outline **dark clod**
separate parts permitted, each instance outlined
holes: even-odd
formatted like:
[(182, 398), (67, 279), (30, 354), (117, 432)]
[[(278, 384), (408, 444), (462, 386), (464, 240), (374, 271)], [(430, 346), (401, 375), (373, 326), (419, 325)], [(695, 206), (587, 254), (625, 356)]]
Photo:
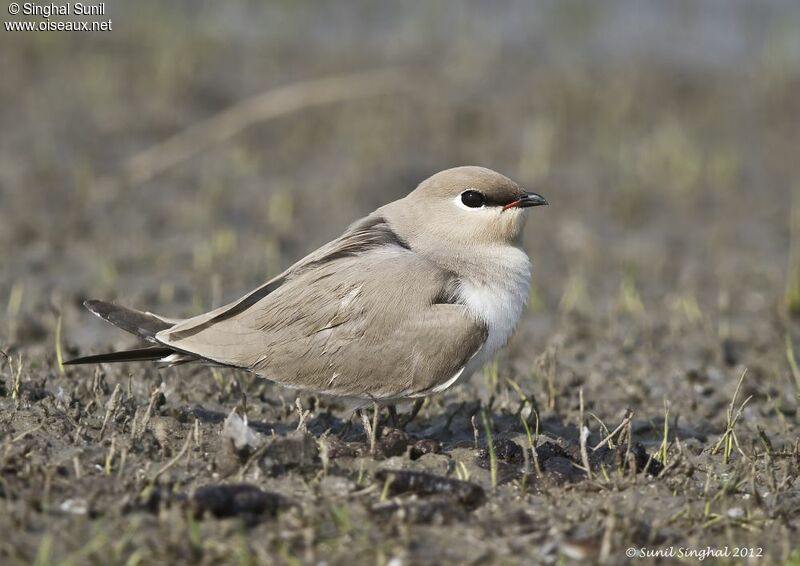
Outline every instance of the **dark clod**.
[(285, 500), (280, 496), (274, 493), (264, 491), (254, 485), (244, 484), (232, 484), (228, 485), (210, 485), (199, 488), (191, 496), (188, 503), (190, 508), (198, 518), (208, 514), (218, 518), (233, 517), (241, 517), (250, 523), (261, 517), (274, 517), (280, 509), (286, 506)]
[(425, 455), (426, 454), (440, 454), (442, 449), (441, 443), (432, 439), (420, 439), (413, 443), (409, 452), (409, 456), (411, 460), (416, 460)]
[(537, 455), (540, 463), (543, 463), (552, 458), (556, 457), (569, 458), (569, 455), (564, 448), (554, 442), (547, 441), (536, 447)]
[(408, 445), (408, 435), (401, 430), (394, 428), (384, 428), (380, 439), (378, 443), (378, 451), (385, 457), (399, 456), (405, 453)]
[(470, 509), (480, 506), (485, 500), (485, 494), (482, 487), (474, 483), (447, 478), (424, 472), (419, 472), (396, 470), (378, 470), (375, 474), (375, 480), (387, 488), (389, 495), (397, 495), (411, 493), (424, 497), (431, 496), (445, 496)]
[[(495, 441), (494, 448), (496, 457), (499, 463), (521, 465), (525, 463), (524, 450), (518, 444), (511, 440), (505, 439)], [(478, 465), (486, 470), (490, 467), (490, 455), (488, 449), (484, 448), (478, 453)]]
[(585, 473), (574, 465), (570, 459), (560, 456), (554, 456), (547, 459), (543, 464), (543, 470), (546, 476), (557, 483), (566, 483), (579, 481), (585, 477)]
[(333, 460), (341, 458), (355, 458), (358, 454), (358, 450), (351, 445), (334, 436), (326, 438), (328, 458)]
[[(594, 452), (590, 453), (590, 464), (593, 470), (599, 471), (602, 466), (607, 469), (618, 469), (630, 474), (631, 470), (637, 473), (646, 472), (653, 476), (657, 476), (663, 468), (662, 464), (652, 456), (648, 454), (642, 445), (638, 443), (632, 443), (629, 454), (627, 445), (618, 446), (614, 449), (603, 447)], [(628, 458), (627, 464), (626, 457)]]

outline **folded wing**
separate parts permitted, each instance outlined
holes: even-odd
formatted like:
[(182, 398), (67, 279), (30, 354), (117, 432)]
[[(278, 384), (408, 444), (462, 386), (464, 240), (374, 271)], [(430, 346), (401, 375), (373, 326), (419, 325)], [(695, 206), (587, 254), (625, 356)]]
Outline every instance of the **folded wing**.
[(300, 262), (272, 281), (281, 281), (264, 294), (258, 291), (227, 307), (158, 332), (155, 340), (176, 350), (227, 365), (248, 369), (286, 386), (363, 398), (386, 399), (429, 394), (454, 379), (485, 342), (487, 327), (470, 315), (464, 306), (452, 301), (453, 276), (410, 250), (380, 221), (365, 227), (354, 226), (356, 238), (347, 239), (348, 233)]

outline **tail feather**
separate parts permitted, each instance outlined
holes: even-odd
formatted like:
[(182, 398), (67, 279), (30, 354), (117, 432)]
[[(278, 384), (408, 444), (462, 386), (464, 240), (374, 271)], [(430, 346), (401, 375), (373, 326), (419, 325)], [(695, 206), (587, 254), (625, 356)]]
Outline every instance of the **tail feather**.
[(155, 343), (155, 335), (162, 330), (172, 327), (174, 322), (165, 320), (152, 314), (98, 300), (88, 300), (83, 303), (86, 308), (99, 317), (126, 331)]
[(95, 355), (78, 358), (64, 362), (64, 365), (72, 365), (102, 363), (151, 361), (161, 360), (170, 356), (176, 353), (174, 349), (157, 346), (138, 349)]
[(162, 345), (156, 338), (157, 333), (173, 326), (180, 321), (160, 317), (148, 312), (144, 312), (98, 300), (86, 300), (83, 305), (94, 314), (121, 329), (159, 345), (149, 347), (89, 356), (79, 358), (65, 362), (64, 365), (125, 362), (156, 361), (167, 363), (171, 366), (197, 361), (199, 356)]

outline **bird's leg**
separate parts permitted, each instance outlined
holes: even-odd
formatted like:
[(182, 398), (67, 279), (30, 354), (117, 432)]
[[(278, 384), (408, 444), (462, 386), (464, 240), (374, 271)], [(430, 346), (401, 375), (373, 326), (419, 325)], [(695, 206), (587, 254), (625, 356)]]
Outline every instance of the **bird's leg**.
[(397, 412), (395, 404), (391, 404), (386, 406), (389, 413), (390, 421), (393, 428), (398, 428), (400, 425), (400, 421)]
[(372, 432), (372, 436), (370, 440), (370, 450), (374, 455), (375, 447), (380, 427), (380, 423), (379, 419), (380, 413), (380, 407), (377, 402), (373, 402), (373, 411)]
[(444, 429), (449, 435), (451, 432), (450, 427), (456, 415), (465, 407), (465, 403), (463, 401), (447, 418)]
[(403, 418), (399, 425), (399, 429), (403, 430), (416, 418), (420, 411), (424, 403), (425, 399), (424, 398), (420, 398), (415, 400), (411, 412)]
[(357, 409), (350, 413), (349, 417), (346, 422), (343, 429), (339, 434), (339, 438), (343, 441), (347, 442), (347, 437), (351, 430), (352, 426), (353, 417), (356, 413), (360, 414), (358, 409)]

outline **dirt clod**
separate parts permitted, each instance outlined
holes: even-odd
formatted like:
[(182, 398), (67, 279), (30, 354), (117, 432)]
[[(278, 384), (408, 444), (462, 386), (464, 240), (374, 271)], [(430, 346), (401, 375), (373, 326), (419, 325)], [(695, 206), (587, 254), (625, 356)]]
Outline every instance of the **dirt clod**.
[(274, 493), (264, 491), (256, 486), (247, 484), (231, 484), (227, 485), (210, 485), (199, 488), (191, 494), (188, 500), (189, 507), (199, 519), (207, 513), (218, 518), (239, 516), (249, 522), (265, 517), (274, 517), (280, 509), (286, 506), (284, 498)]
[(562, 456), (554, 456), (547, 459), (543, 464), (543, 470), (546, 476), (557, 483), (574, 482), (581, 480), (586, 475), (583, 471), (576, 467), (572, 460)]
[(485, 493), (482, 487), (475, 483), (447, 478), (424, 472), (417, 472), (401, 470), (378, 470), (375, 474), (375, 480), (392, 495), (408, 494), (409, 493), (421, 496), (446, 496), (451, 499), (470, 509), (480, 506), (485, 500)]
[(381, 437), (378, 443), (378, 451), (386, 458), (404, 454), (408, 446), (409, 440), (408, 435), (401, 430), (393, 428), (383, 428)]
[[(523, 449), (514, 441), (507, 439), (502, 439), (495, 442), (494, 446), (495, 456), (499, 462), (507, 464), (523, 464), (525, 460)], [(488, 448), (484, 448), (479, 451), (478, 458), (478, 465), (487, 470), (490, 466), (490, 454)]]
[(314, 436), (306, 432), (295, 431), (283, 436), (276, 436), (267, 439), (263, 457), (260, 462), (261, 468), (271, 475), (279, 475), (291, 470), (297, 470), (301, 471), (313, 469), (319, 461), (319, 446)]
[(412, 460), (416, 460), (427, 454), (437, 454), (441, 453), (442, 449), (441, 443), (432, 439), (420, 439), (413, 443), (409, 451), (409, 458)]

